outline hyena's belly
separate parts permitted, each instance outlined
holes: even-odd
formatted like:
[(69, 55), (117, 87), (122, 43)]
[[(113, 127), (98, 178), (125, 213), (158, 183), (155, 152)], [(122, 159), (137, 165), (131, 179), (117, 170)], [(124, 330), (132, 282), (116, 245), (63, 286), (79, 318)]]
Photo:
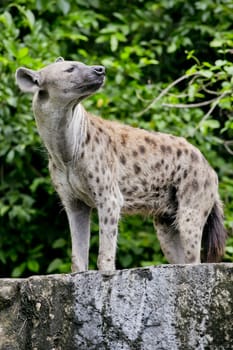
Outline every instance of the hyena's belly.
[(124, 201), (123, 212), (130, 213), (149, 213), (153, 214), (160, 215), (166, 214), (171, 215), (175, 214), (177, 208), (176, 189), (171, 185), (156, 186), (155, 184), (142, 186), (135, 184), (128, 188), (122, 187), (121, 191), (123, 195)]

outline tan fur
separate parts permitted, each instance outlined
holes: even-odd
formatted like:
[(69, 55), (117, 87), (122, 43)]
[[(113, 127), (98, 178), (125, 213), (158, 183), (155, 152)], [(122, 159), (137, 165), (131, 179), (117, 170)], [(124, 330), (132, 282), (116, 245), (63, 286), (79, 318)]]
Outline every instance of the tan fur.
[(218, 182), (216, 174), (199, 151), (184, 139), (166, 134), (145, 131), (102, 119), (88, 113), (79, 102), (94, 92), (102, 85), (104, 78), (104, 68), (100, 66), (86, 66), (78, 62), (60, 61), (43, 68), (38, 73), (21, 67), (16, 73), (17, 81), (22, 90), (34, 93), (33, 108), (39, 132), (49, 154), (49, 169), (55, 187), (60, 196), (67, 213), (72, 237), (72, 271), (82, 271), (88, 269), (88, 258), (90, 227), (89, 217), (92, 208), (97, 208), (100, 226), (98, 267), (102, 270), (114, 270), (118, 227), (118, 223), (121, 213), (139, 213), (153, 215), (162, 250), (170, 263), (199, 263), (203, 228), (215, 202), (220, 207), (218, 193)]

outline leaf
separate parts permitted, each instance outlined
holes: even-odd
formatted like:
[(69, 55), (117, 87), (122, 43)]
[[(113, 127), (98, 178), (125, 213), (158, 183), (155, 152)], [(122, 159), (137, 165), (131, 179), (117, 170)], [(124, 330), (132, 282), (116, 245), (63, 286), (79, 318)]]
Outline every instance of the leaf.
[(8, 211), (10, 208), (10, 206), (8, 205), (1, 205), (0, 208), (0, 216), (4, 216)]
[(233, 64), (232, 66), (226, 67), (224, 67), (225, 71), (230, 75), (233, 75)]
[(25, 47), (21, 48), (18, 52), (18, 58), (20, 59), (26, 56), (27, 56), (29, 51), (27, 47)]
[(12, 163), (14, 159), (15, 155), (15, 153), (14, 149), (13, 149), (9, 151), (6, 158), (7, 163)]
[(70, 8), (70, 3), (68, 1), (64, 0), (58, 0), (57, 3), (57, 4), (59, 8), (63, 13), (65, 15), (69, 12)]
[(227, 253), (233, 254), (233, 247), (231, 246), (227, 246), (225, 249)]
[(25, 14), (26, 17), (30, 28), (33, 29), (35, 22), (35, 18), (33, 12), (29, 10), (27, 10), (26, 9)]
[(228, 61), (219, 59), (215, 61), (215, 65), (219, 67), (220, 67), (227, 64), (227, 62)]
[(5, 19), (7, 26), (9, 27), (13, 25), (13, 20), (11, 14), (7, 11), (5, 11), (3, 15)]
[(27, 262), (27, 266), (29, 270), (36, 273), (38, 272), (40, 267), (38, 262), (35, 260), (30, 260)]
[(177, 46), (175, 42), (173, 41), (167, 48), (167, 52), (170, 53), (172, 53), (176, 51), (177, 50)]
[(12, 277), (15, 278), (20, 277), (22, 275), (26, 268), (26, 263), (24, 262), (20, 264), (20, 265), (13, 269), (12, 273), (11, 274)]
[(218, 120), (210, 119), (209, 120), (205, 120), (202, 122), (201, 123), (200, 128), (203, 134), (205, 135), (207, 134), (209, 129), (216, 129), (220, 127), (220, 124)]
[(63, 263), (61, 259), (57, 258), (53, 260), (49, 265), (47, 269), (48, 274), (49, 273), (59, 270), (59, 268), (62, 264)]
[(111, 35), (110, 39), (111, 51), (114, 52), (117, 50), (118, 46), (118, 40), (116, 36), (115, 35)]
[(208, 70), (200, 70), (199, 73), (200, 74), (205, 77), (207, 78), (211, 78), (212, 77), (214, 73), (212, 71)]
[(52, 248), (56, 249), (59, 248), (64, 248), (62, 247), (66, 246), (67, 243), (65, 239), (61, 238), (57, 239), (54, 243), (53, 241)]

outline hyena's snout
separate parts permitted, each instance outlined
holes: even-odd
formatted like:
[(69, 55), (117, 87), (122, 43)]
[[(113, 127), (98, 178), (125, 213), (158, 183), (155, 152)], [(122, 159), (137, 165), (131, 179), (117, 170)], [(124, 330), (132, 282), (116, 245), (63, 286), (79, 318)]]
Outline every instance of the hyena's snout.
[(91, 94), (97, 90), (103, 85), (105, 78), (105, 67), (103, 66), (97, 65), (99, 66), (88, 66), (86, 73), (83, 77), (83, 81), (81, 84), (81, 88), (83, 91), (84, 92), (89, 93)]
[(101, 77), (105, 76), (105, 67), (103, 66), (91, 66), (93, 72), (96, 76), (100, 77), (103, 76)]
[(105, 67), (103, 66), (90, 66), (89, 69), (89, 78), (91, 81), (92, 82), (98, 84), (98, 83), (101, 84), (104, 82), (105, 74)]

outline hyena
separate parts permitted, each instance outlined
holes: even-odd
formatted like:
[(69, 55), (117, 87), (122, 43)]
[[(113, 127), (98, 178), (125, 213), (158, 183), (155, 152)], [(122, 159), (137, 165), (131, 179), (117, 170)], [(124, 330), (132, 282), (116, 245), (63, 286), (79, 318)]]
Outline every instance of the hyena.
[(203, 261), (212, 262), (218, 261), (224, 252), (226, 234), (224, 229), (222, 208), (218, 193), (218, 182), (217, 175), (197, 148), (190, 144), (183, 138), (157, 132), (151, 132), (102, 119), (87, 112), (80, 102), (95, 92), (102, 86), (105, 78), (105, 68), (99, 65), (88, 66), (80, 62), (59, 60), (37, 71), (21, 67), (16, 71), (16, 80), (21, 90), (34, 94), (33, 109), (39, 133), (48, 152), (49, 169), (54, 186), (60, 197), (66, 211), (70, 227), (72, 244), (72, 271), (84, 271), (88, 269), (88, 263), (90, 232), (90, 215), (93, 208), (97, 208), (99, 220), (99, 251), (97, 265), (100, 270), (114, 270), (118, 230), (118, 223), (121, 214), (139, 213), (153, 216), (156, 230), (162, 250), (169, 263), (182, 264), (201, 263), (201, 246), (203, 246)]

